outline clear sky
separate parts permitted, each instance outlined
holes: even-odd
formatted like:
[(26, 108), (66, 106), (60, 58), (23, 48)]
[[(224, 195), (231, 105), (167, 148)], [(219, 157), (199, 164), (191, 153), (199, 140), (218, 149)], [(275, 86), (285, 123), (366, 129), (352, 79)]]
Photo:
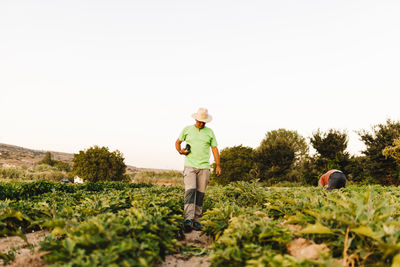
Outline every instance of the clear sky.
[(214, 130), (220, 148), (242, 144), (256, 148), (268, 131), (280, 128), (296, 130), (306, 138), (319, 128), (323, 131), (333, 128), (347, 131), (349, 135), (349, 152), (356, 155), (364, 147), (355, 130), (368, 129), (389, 119), (400, 120), (400, 1), (345, 0), (341, 1), (306, 0), (254, 1), (214, 0), (210, 1), (140, 0), (35, 0), (0, 0), (0, 142), (36, 149), (76, 153), (94, 145), (105, 146), (123, 153), (127, 164), (139, 167), (183, 169), (183, 157), (175, 151), (174, 143), (183, 127), (195, 123), (191, 116), (199, 107), (207, 107), (214, 120), (206, 125)]

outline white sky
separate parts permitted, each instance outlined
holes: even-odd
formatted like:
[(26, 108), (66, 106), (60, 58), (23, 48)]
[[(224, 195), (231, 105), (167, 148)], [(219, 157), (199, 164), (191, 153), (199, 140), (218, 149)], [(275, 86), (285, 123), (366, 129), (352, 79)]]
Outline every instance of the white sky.
[(256, 148), (268, 131), (280, 128), (296, 130), (306, 138), (319, 128), (324, 131), (333, 128), (347, 131), (350, 137), (348, 150), (354, 155), (364, 147), (354, 130), (370, 129), (374, 124), (385, 123), (387, 117), (399, 121), (400, 76), (400, 1), (362, 1), (324, 1), (320, 0), (238, 1), (110, 0), (40, 0), (34, 1), (0, 0), (0, 142), (36, 149), (76, 153), (93, 145), (105, 146), (123, 153), (127, 164), (139, 167), (183, 169), (183, 158), (175, 151), (174, 143), (183, 127), (194, 122), (190, 115), (200, 107), (207, 107), (214, 120), (208, 126), (215, 131), (220, 148), (242, 144)]

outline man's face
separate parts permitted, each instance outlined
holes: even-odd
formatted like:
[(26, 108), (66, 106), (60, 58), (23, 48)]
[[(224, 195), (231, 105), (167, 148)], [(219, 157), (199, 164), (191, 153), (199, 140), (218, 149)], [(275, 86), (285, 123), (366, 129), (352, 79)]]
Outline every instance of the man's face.
[(203, 122), (196, 120), (196, 125), (195, 126), (199, 129), (200, 129), (204, 128), (206, 123), (204, 122)]

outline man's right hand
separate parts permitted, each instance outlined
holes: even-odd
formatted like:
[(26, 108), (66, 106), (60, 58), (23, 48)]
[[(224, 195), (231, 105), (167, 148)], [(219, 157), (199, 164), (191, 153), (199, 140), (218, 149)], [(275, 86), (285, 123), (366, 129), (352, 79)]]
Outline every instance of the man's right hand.
[(181, 155), (185, 155), (189, 154), (190, 151), (184, 150), (186, 149), (181, 149), (180, 153)]

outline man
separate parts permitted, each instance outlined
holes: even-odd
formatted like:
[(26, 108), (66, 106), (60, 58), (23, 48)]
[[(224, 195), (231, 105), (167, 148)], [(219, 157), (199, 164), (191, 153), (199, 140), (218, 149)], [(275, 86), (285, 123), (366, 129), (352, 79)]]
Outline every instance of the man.
[(334, 169), (327, 172), (320, 177), (319, 182), (320, 186), (323, 188), (328, 185), (328, 190), (343, 188), (345, 187), (346, 182), (347, 178), (343, 172), (339, 170)]
[[(212, 116), (208, 114), (208, 110), (204, 108), (199, 108), (197, 112), (191, 115), (196, 120), (195, 124), (185, 127), (176, 141), (175, 146), (179, 154), (186, 156), (184, 166), (184, 182), (185, 186), (184, 207), (184, 232), (190, 232), (193, 230), (199, 231), (203, 228), (200, 223), (200, 218), (202, 214), (202, 206), (206, 188), (210, 177), (210, 165), (209, 160), (211, 148), (216, 165), (216, 174), (220, 175), (221, 171), (219, 153), (217, 146), (217, 142), (213, 131), (204, 125), (212, 120)], [(182, 149), (181, 144), (184, 140), (190, 146), (190, 150)]]

